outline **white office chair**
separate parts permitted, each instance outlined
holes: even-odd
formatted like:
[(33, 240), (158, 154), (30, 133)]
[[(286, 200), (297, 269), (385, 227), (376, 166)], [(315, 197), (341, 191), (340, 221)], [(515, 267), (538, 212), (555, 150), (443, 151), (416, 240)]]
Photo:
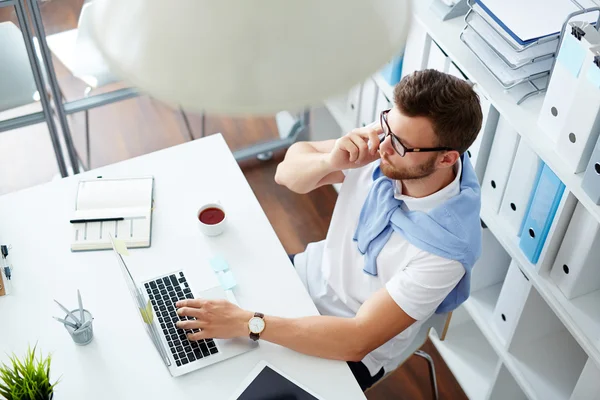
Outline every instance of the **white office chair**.
[[(84, 91), (84, 97), (89, 96), (93, 90), (120, 81), (117, 77), (112, 74), (92, 39), (92, 32), (91, 9), (94, 1), (86, 0), (81, 11), (78, 23), (78, 28), (45, 37), (51, 51), (72, 74), (88, 85)], [(86, 157), (87, 164), (86, 169), (90, 167), (89, 109), (84, 111), (85, 121)], [(180, 107), (180, 111), (190, 139), (194, 140), (188, 118), (184, 111)], [(203, 113), (202, 118), (201, 136), (205, 135), (205, 117)]]
[(0, 26), (0, 64), (0, 112), (11, 110), (16, 108), (34, 103), (39, 102), (40, 98), (40, 94), (37, 90), (26, 48), (24, 43), (22, 34), (18, 27), (11, 22), (2, 22)]
[[(435, 400), (439, 399), (438, 389), (434, 361), (430, 355), (420, 349), (424, 344), (428, 338), (430, 329), (434, 328), (441, 340), (444, 340), (451, 316), (452, 313), (448, 313), (444, 314), (434, 314), (427, 320), (423, 324), (414, 340), (402, 355), (402, 361), (397, 368), (399, 368), (413, 355), (415, 355), (425, 359), (428, 364), (433, 395)], [(377, 383), (367, 390), (367, 392), (376, 386), (395, 370), (393, 370), (386, 373)]]

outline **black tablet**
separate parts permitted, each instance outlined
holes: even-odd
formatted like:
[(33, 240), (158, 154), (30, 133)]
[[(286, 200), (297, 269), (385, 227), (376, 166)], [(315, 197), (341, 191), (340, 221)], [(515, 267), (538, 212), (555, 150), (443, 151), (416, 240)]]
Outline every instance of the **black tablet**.
[(238, 400), (319, 400), (320, 398), (281, 372), (277, 370), (271, 365), (262, 360), (245, 380), (241, 387), (236, 394), (237, 397), (232, 397)]

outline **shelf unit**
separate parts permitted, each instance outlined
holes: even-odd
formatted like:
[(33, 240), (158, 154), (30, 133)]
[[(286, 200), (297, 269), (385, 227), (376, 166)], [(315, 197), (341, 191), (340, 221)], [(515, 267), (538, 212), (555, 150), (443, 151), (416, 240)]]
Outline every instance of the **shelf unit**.
[(345, 115), (345, 111), (347, 98), (340, 96), (328, 100), (324, 103), (329, 111), (340, 127), (341, 129), (341, 133), (346, 133), (350, 131), (355, 128), (355, 124), (350, 121)]
[(445, 341), (440, 340), (436, 333), (431, 333), (431, 339), (453, 373), (470, 399), (476, 399), (484, 397), (490, 389), (493, 383), (492, 378), (499, 361), (497, 354), (468, 313), (463, 309), (458, 309), (452, 317)]
[(527, 399), (525, 394), (504, 365), (501, 365), (489, 398), (492, 400), (504, 400), (508, 399), (515, 400), (523, 400)]
[(502, 288), (503, 284), (502, 282), (490, 286), (471, 293), (470, 297), (468, 301), (471, 314), (475, 313), (481, 316), (484, 321), (491, 321), (493, 312)]
[(531, 290), (527, 300), (514, 337), (509, 347), (509, 356), (513, 358), (519, 369), (540, 399), (568, 399), (572, 392), (588, 358), (586, 354), (536, 290)]
[[(536, 267), (529, 262), (519, 247), (518, 238), (508, 235), (502, 221), (488, 209), (482, 206), (481, 218), (515, 261), (521, 266), (524, 273), (548, 305), (570, 332), (584, 350), (595, 360), (600, 360), (600, 316), (598, 312), (598, 304), (600, 304), (600, 290), (592, 292), (586, 295), (570, 300), (566, 299), (560, 290), (550, 278), (548, 272), (536, 273)], [(596, 319), (592, 317), (594, 314), (598, 315)]]
[[(504, 284), (493, 280), (489, 284), (479, 285), (473, 290), (469, 299), (454, 313), (447, 337), (443, 342), (432, 332), (431, 339), (470, 399), (578, 399), (577, 391), (581, 392), (590, 385), (600, 390), (600, 384), (590, 378), (590, 371), (600, 371), (600, 289), (571, 300), (567, 299), (550, 277), (550, 271), (576, 204), (581, 203), (593, 218), (600, 223), (600, 206), (594, 204), (581, 187), (582, 174), (572, 174), (556, 150), (554, 143), (536, 123), (543, 101), (543, 95), (534, 96), (518, 106), (516, 101), (519, 95), (505, 90), (461, 41), (459, 35), (465, 23), (461, 17), (444, 22), (429, 11), (430, 1), (417, 1), (413, 2), (414, 22), (408, 39), (413, 41), (413, 48), (405, 54), (405, 67), (410, 66), (403, 76), (415, 69), (426, 68), (426, 58), (434, 41), (448, 58), (446, 65), (453, 65), (473, 83), (499, 113), (519, 134), (520, 138), (550, 167), (567, 187), (539, 261), (534, 266), (519, 248), (519, 239), (504, 220), (483, 199), (481, 219), (498, 242), (529, 282), (530, 291), (523, 296), (522, 311), (510, 338), (502, 338), (494, 325), (494, 311)], [(344, 134), (357, 126), (343, 113), (346, 99), (341, 98), (325, 102)], [(528, 318), (535, 320), (533, 310), (541, 309), (551, 331), (540, 333), (535, 340), (527, 342), (527, 338), (536, 327), (526, 322)], [(371, 78), (388, 100), (393, 100), (393, 89), (380, 74), (376, 73)], [(414, 42), (421, 46), (420, 53), (414, 51)], [(560, 371), (553, 359), (564, 363)]]

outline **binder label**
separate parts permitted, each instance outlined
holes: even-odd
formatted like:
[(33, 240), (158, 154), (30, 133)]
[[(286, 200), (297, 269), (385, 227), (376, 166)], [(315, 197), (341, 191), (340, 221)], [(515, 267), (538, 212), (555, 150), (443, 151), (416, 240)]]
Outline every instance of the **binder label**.
[(544, 226), (549, 213), (552, 207), (555, 195), (556, 195), (556, 186), (550, 174), (541, 174), (539, 181), (537, 191), (535, 198), (535, 207), (531, 207), (530, 216), (537, 226)]
[(586, 54), (586, 50), (574, 36), (570, 35), (565, 35), (558, 55), (557, 62), (560, 62), (573, 76), (577, 78), (580, 72)]
[(586, 77), (589, 82), (596, 88), (600, 88), (600, 67), (595, 64), (589, 67), (587, 71)]

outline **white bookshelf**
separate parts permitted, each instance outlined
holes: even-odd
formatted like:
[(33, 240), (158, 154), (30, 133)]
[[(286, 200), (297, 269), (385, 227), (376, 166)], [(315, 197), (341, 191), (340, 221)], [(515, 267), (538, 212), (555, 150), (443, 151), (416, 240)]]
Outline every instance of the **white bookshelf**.
[(526, 400), (527, 398), (526, 394), (524, 393), (511, 374), (504, 365), (501, 365), (493, 387), (489, 397), (492, 400), (504, 400), (508, 399), (513, 400)]
[(521, 266), (522, 270), (545, 301), (585, 351), (594, 359), (600, 360), (600, 313), (598, 312), (600, 303), (600, 291), (596, 291), (586, 295), (570, 300), (566, 299), (562, 293), (549, 277), (549, 272), (536, 273), (536, 267), (529, 262), (519, 247), (518, 238), (508, 234), (502, 220), (483, 205), (481, 215), (482, 219), (511, 256)]
[[(503, 218), (491, 210), (486, 198), (482, 199), (481, 218), (501, 247), (526, 277), (528, 288), (513, 315), (516, 324), (506, 338), (496, 327), (494, 319), (503, 314), (503, 309), (494, 314), (504, 283), (502, 279), (506, 272), (498, 262), (498, 256), (483, 253), (481, 262), (494, 265), (494, 271), (487, 277), (473, 277), (476, 283), (468, 300), (454, 314), (445, 340), (441, 341), (435, 333), (431, 333), (431, 339), (470, 399), (586, 399), (580, 393), (595, 393), (600, 400), (600, 376), (595, 376), (600, 369), (600, 289), (571, 300), (567, 299), (550, 277), (550, 271), (577, 202), (581, 203), (596, 221), (600, 222), (600, 206), (594, 204), (581, 188), (582, 174), (571, 174), (555, 149), (555, 145), (537, 124), (538, 115), (543, 101), (543, 95), (534, 96), (518, 106), (515, 94), (504, 90), (460, 40), (459, 35), (464, 25), (463, 17), (443, 22), (428, 10), (430, 0), (415, 0), (413, 11), (417, 29), (412, 29), (409, 37), (423, 47), (419, 55), (413, 47), (407, 56), (422, 58), (408, 60), (411, 68), (425, 67), (432, 39), (490, 102), (503, 118), (519, 133), (520, 137), (556, 174), (567, 187), (539, 260), (534, 266), (519, 248), (519, 240)], [(357, 124), (345, 112), (343, 100), (338, 100), (337, 107), (335, 101), (328, 101), (326, 105), (344, 132), (351, 130)], [(393, 88), (377, 73), (370, 77), (388, 99), (393, 99)], [(487, 153), (482, 160), (478, 157), (477, 164), (487, 164)]]
[(393, 99), (393, 90), (394, 88), (378, 73), (377, 73), (373, 75), (373, 79), (377, 85), (379, 89), (383, 92), (388, 99), (391, 100)]
[(568, 399), (573, 391), (588, 357), (536, 290), (532, 290), (526, 302), (525, 307), (509, 349), (509, 356), (513, 358), (524, 378), (531, 386), (539, 399)]
[(472, 292), (468, 301), (471, 309), (478, 314), (481, 315), (484, 321), (491, 321), (492, 315), (498, 299), (503, 283), (501, 282), (485, 288)]
[[(474, 305), (471, 298), (462, 307), (468, 312), (480, 331), (499, 357), (506, 369), (509, 371), (515, 382), (519, 387), (521, 392), (525, 393), (529, 399), (538, 399), (534, 391), (529, 383), (512, 357), (510, 357), (507, 350), (501, 342), (496, 332), (490, 324), (490, 316), (485, 314), (481, 313), (481, 309)], [(453, 374), (457, 375), (462, 375), (462, 371), (456, 370), (452, 370)], [(473, 397), (470, 399), (483, 399), (488, 397), (486, 395), (481, 397)], [(437, 341), (437, 343), (434, 341), (436, 348), (440, 348), (441, 342)], [(444, 361), (448, 362), (441, 352)], [(490, 379), (494, 382), (493, 375)], [(497, 383), (493, 382), (494, 386)]]
[[(489, 391), (493, 383), (492, 378), (499, 361), (499, 357), (473, 320), (467, 315), (465, 316), (453, 315), (447, 335), (444, 341), (439, 340), (438, 335), (432, 332), (431, 339), (449, 367), (461, 385), (466, 395), (471, 399), (483, 398)], [(466, 311), (459, 309), (455, 313), (466, 313)]]
[(355, 123), (353, 123), (346, 117), (345, 113), (347, 98), (341, 96), (327, 100), (325, 104), (327, 108), (340, 127), (341, 131), (341, 135), (348, 132), (355, 128)]
[(600, 368), (592, 360), (588, 359), (580, 377), (579, 378), (572, 394), (570, 400), (600, 400), (600, 383), (599, 379), (600, 375)]

